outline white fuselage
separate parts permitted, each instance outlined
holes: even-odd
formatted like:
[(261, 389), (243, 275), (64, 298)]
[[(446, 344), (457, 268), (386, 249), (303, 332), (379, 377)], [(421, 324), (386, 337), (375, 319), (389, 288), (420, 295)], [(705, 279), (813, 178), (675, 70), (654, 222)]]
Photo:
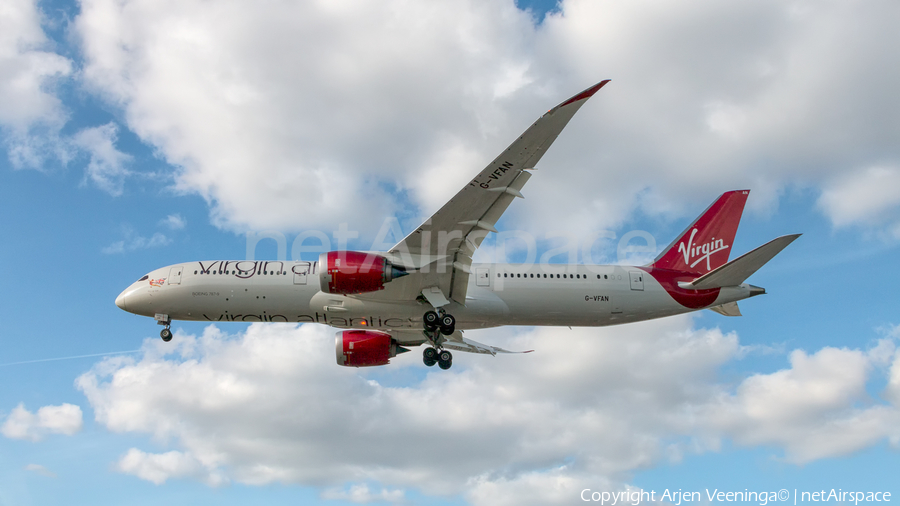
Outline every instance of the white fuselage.
[[(388, 283), (382, 291), (348, 296), (325, 293), (320, 290), (318, 262), (296, 261), (207, 261), (186, 263), (157, 269), (129, 287), (115, 300), (118, 306), (132, 313), (148, 316), (163, 314), (174, 320), (264, 322), (315, 322), (339, 328), (382, 329), (422, 329), (422, 314), (431, 308), (426, 302), (407, 299), (404, 303), (394, 296), (407, 283), (415, 283), (414, 274)], [(445, 309), (455, 316), (457, 329), (470, 329), (509, 325), (542, 326), (605, 326), (663, 317), (740, 300), (753, 295), (750, 285), (716, 289), (700, 307), (687, 307), (673, 298), (671, 282), (665, 287), (646, 267), (583, 265), (472, 264), (465, 306), (452, 301)]]

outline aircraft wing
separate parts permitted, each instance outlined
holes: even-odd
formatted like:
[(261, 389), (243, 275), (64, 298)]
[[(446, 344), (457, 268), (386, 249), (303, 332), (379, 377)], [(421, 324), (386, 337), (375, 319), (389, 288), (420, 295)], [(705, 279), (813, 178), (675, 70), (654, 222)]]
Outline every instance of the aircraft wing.
[[(444, 341), (441, 343), (441, 347), (449, 350), (482, 354), (489, 354), (494, 356), (498, 353), (529, 353), (535, 350), (519, 351), (512, 351), (501, 348), (480, 343), (476, 341), (463, 337), (462, 331), (457, 330), (450, 335), (445, 337)], [(416, 346), (427, 343), (423, 336), (423, 332), (419, 330), (389, 330), (388, 332), (398, 341), (401, 346)]]
[(556, 106), (541, 117), (439, 210), (387, 253), (393, 262), (420, 273), (422, 295), (435, 307), (443, 306), (451, 300), (464, 305), (473, 254), (489, 232), (496, 232), (494, 226), (513, 200), (522, 197), (521, 190), (531, 176), (530, 172), (581, 106), (610, 80), (604, 80)]

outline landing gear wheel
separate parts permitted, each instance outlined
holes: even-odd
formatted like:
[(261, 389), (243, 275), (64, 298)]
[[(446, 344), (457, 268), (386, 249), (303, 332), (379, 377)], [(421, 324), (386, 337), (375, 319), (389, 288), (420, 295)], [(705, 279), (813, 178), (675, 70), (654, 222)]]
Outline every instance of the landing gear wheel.
[(440, 319), (441, 319), (437, 312), (433, 311), (427, 311), (423, 316), (423, 322), (425, 329), (429, 331), (433, 331), (438, 328)]
[(443, 335), (451, 335), (455, 330), (455, 319), (452, 315), (446, 314), (440, 319), (440, 330)]
[(437, 361), (440, 368), (446, 370), (450, 368), (452, 364), (452, 354), (446, 350), (442, 350), (438, 355)]
[(168, 342), (172, 340), (173, 335), (170, 329), (169, 328), (165, 328), (160, 332), (160, 336), (164, 342)]
[(436, 349), (431, 347), (423, 349), (423, 361), (426, 366), (430, 367), (434, 365), (438, 362), (438, 353)]

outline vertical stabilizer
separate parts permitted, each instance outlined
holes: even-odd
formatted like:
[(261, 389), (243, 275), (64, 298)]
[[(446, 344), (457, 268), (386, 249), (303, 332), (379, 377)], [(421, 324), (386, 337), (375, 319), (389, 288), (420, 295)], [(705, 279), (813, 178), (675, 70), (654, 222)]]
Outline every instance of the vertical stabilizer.
[(651, 267), (661, 269), (667, 269), (699, 274), (704, 274), (727, 263), (734, 239), (749, 192), (749, 190), (736, 190), (724, 193), (657, 257)]

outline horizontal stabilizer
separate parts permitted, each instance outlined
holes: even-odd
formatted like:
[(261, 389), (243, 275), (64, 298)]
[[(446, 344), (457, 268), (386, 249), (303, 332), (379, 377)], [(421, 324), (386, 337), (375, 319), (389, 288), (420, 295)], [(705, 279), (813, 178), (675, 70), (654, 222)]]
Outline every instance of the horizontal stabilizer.
[(739, 308), (737, 302), (730, 302), (721, 305), (709, 308), (710, 310), (720, 314), (724, 316), (733, 317), (742, 316)]
[(681, 288), (694, 290), (707, 289), (739, 285), (802, 234), (793, 234), (779, 237), (749, 252), (734, 260), (723, 265), (696, 279), (689, 283), (678, 283)]

